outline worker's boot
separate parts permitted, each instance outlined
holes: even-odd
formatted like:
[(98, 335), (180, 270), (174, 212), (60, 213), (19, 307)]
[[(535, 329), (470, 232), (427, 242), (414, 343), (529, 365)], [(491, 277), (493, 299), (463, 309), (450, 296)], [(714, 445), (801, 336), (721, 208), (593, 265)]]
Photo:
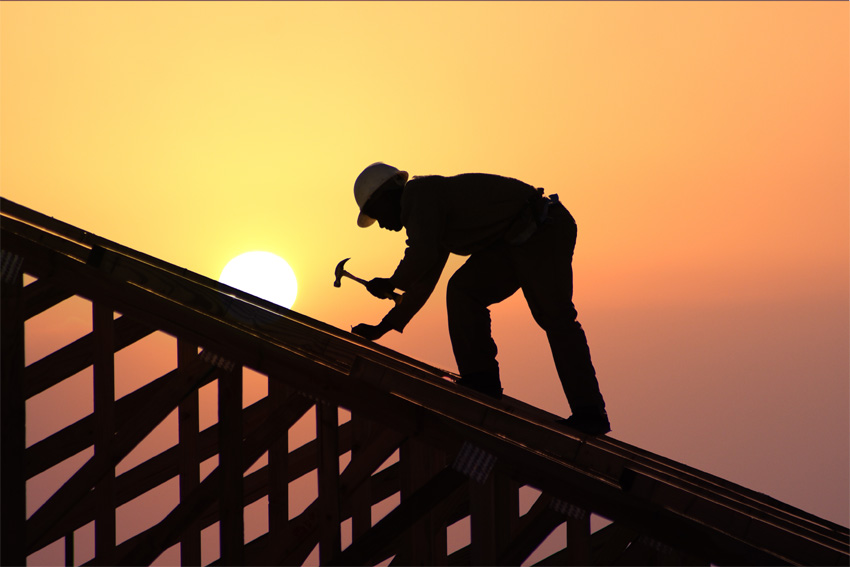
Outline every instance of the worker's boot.
[(463, 375), (456, 383), (460, 385), (477, 391), (498, 400), (502, 398), (502, 389), (498, 370), (494, 371), (474, 372)]
[(611, 429), (606, 410), (603, 408), (578, 408), (569, 418), (556, 420), (559, 422), (587, 434), (594, 435), (602, 435), (611, 431)]

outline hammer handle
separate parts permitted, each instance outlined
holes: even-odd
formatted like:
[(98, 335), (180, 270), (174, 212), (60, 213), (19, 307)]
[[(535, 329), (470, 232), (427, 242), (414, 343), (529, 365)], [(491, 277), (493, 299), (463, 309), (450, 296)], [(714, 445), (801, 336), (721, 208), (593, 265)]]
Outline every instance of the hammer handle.
[[(350, 278), (365, 286), (369, 282), (352, 274), (348, 272), (343, 270), (342, 275)], [(403, 296), (393, 291), (386, 299), (392, 299), (396, 304), (400, 303)]]
[(360, 283), (365, 286), (367, 283), (367, 281), (356, 276), (346, 271), (342, 271), (342, 275), (350, 278), (359, 283)]

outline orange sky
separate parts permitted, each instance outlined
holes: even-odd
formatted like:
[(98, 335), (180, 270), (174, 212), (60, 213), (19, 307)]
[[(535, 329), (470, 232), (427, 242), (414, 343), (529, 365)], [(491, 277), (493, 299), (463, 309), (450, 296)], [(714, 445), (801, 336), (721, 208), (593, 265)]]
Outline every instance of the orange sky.
[[(332, 288), (332, 267), (349, 255), (351, 271), (365, 277), (391, 274), (403, 249), (404, 235), (356, 228), (352, 184), (362, 167), (380, 159), (417, 174), (483, 171), (513, 176), (558, 194), (577, 219), (576, 301), (608, 404), (616, 437), (754, 488), (846, 526), (848, 514), (848, 411), (850, 206), (849, 13), (846, 2), (613, 2), (45, 3), (0, 3), (0, 190), (3, 196), (108, 238), (214, 278), (230, 258), (248, 250), (269, 250), (287, 259), (300, 280), (295, 310), (345, 329), (359, 322), (377, 322), (388, 307), (355, 284)], [(494, 308), (494, 326), (507, 393), (564, 415), (567, 411), (546, 344), (519, 296)], [(453, 370), (442, 293), (449, 271), (431, 301), (402, 335), (387, 335), (383, 344)]]

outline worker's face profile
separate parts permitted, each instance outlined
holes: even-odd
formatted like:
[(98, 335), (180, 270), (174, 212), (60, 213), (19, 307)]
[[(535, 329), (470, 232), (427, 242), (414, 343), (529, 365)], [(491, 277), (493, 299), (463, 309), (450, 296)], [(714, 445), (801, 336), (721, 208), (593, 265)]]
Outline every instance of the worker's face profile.
[(401, 215), (399, 193), (397, 190), (384, 190), (378, 192), (369, 199), (363, 209), (363, 213), (376, 220), (381, 228), (393, 231), (400, 231), (403, 227), (401, 220)]

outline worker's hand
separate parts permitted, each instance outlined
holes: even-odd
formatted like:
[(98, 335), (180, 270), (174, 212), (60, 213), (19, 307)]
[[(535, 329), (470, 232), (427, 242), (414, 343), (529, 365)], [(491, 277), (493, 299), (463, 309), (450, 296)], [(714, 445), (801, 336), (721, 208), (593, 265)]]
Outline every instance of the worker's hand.
[(376, 340), (380, 338), (390, 330), (390, 328), (382, 322), (377, 325), (359, 324), (352, 328), (352, 333), (360, 336), (368, 340)]
[(395, 285), (392, 283), (390, 278), (374, 278), (365, 284), (368, 291), (374, 296), (381, 299), (385, 299), (391, 297), (395, 290)]

